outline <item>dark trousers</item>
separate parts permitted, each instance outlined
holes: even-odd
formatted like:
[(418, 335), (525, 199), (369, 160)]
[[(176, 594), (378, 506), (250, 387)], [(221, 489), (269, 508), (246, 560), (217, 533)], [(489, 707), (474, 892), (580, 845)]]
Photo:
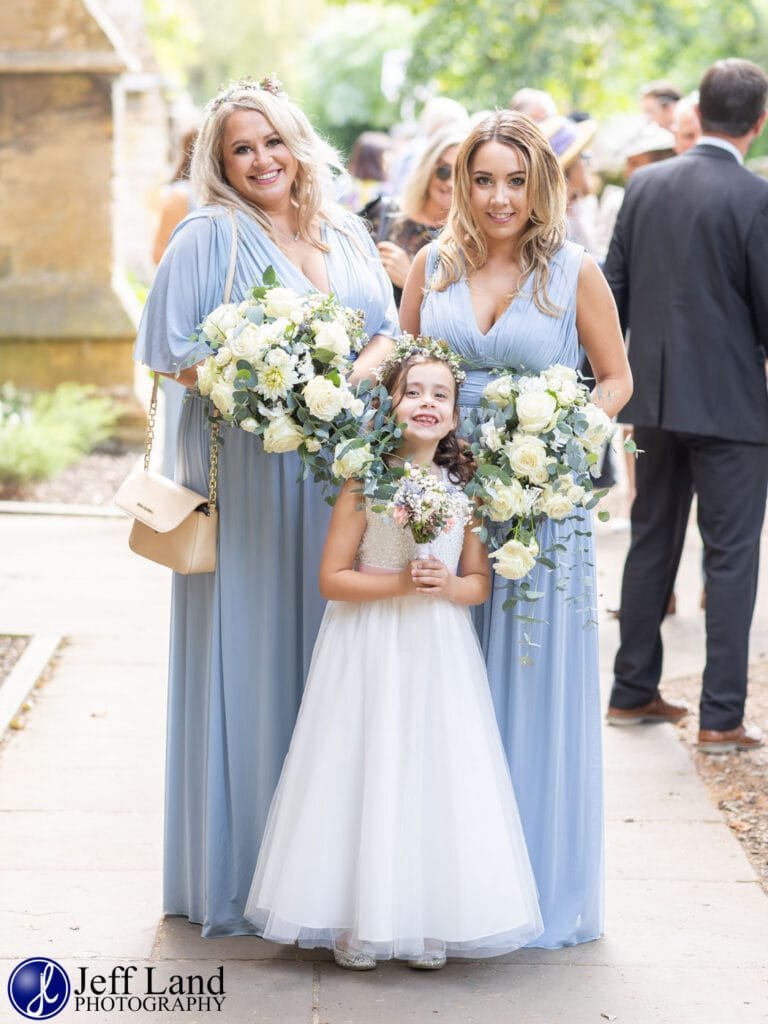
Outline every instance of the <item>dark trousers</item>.
[(751, 444), (636, 426), (635, 441), (643, 452), (636, 461), (637, 495), (631, 511), (631, 543), (624, 569), (621, 597), (620, 645), (615, 662), (611, 706), (630, 710), (650, 701), (658, 692), (663, 656), (661, 625), (678, 570), (693, 493), (697, 494), (699, 527), (704, 544), (706, 589), (706, 657), (700, 707), (700, 728), (729, 731), (742, 723), (747, 689), (748, 643), (757, 587), (760, 537), (765, 512), (768, 477), (768, 445)]

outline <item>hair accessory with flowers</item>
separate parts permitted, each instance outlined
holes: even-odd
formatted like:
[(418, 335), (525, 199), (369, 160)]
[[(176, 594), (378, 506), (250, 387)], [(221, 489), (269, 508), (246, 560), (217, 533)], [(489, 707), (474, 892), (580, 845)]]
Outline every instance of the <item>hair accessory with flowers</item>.
[(276, 96), (284, 95), (284, 88), (278, 77), (272, 73), (257, 81), (250, 76), (246, 76), (236, 81), (232, 81), (226, 86), (222, 87), (215, 97), (207, 105), (205, 110), (209, 113), (213, 113), (236, 94), (243, 91), (250, 91), (255, 92), (264, 91)]
[(404, 333), (395, 345), (394, 351), (375, 372), (378, 380), (382, 381), (392, 367), (413, 356), (420, 356), (431, 359), (435, 359), (446, 363), (458, 386), (466, 380), (466, 374), (461, 365), (462, 361), (460, 356), (452, 350), (446, 341), (442, 339), (435, 339), (428, 336), (414, 336)]

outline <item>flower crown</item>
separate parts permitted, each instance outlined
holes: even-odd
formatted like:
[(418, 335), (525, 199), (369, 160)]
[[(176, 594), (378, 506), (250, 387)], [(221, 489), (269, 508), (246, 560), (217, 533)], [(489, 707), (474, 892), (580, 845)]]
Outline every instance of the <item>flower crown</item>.
[(375, 372), (381, 382), (394, 366), (413, 356), (420, 356), (431, 359), (435, 359), (446, 363), (458, 386), (466, 380), (466, 373), (461, 367), (461, 358), (453, 351), (445, 340), (422, 336), (415, 337), (405, 332), (396, 343), (393, 352)]
[(206, 105), (206, 112), (213, 113), (236, 94), (243, 91), (250, 91), (255, 92), (264, 91), (276, 96), (285, 95), (283, 85), (275, 74), (270, 74), (257, 81), (250, 76), (231, 82), (226, 86), (221, 88), (215, 97)]

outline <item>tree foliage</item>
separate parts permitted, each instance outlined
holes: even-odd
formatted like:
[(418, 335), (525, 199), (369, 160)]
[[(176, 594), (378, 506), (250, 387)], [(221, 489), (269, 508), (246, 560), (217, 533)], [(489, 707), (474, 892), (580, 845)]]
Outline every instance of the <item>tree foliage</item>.
[(459, 98), (475, 109), (505, 104), (512, 92), (524, 85), (548, 89), (563, 109), (579, 108), (602, 114), (635, 106), (638, 86), (649, 78), (672, 77), (685, 90), (694, 88), (705, 66), (723, 56), (745, 56), (764, 64), (767, 56), (764, 0), (510, 0), (411, 0), (410, 6), (423, 17), (407, 73), (412, 86), (428, 83), (437, 91)]

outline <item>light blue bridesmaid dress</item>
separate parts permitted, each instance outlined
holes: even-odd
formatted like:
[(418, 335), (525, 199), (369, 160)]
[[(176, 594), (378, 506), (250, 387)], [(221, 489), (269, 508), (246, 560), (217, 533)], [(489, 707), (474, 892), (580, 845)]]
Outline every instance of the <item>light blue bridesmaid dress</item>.
[[(215, 574), (174, 575), (171, 624), (165, 815), (164, 911), (202, 924), (203, 936), (247, 934), (254, 930), (242, 916), (268, 811), (290, 741), (324, 604), (318, 590), (318, 569), (330, 511), (316, 484), (297, 482), (299, 461), (295, 453), (270, 456), (252, 434), (224, 427), (218, 478), (219, 534), (218, 564)], [(158, 268), (139, 331), (135, 357), (155, 370), (173, 372), (208, 355), (206, 344), (188, 340), (206, 314), (221, 303), (230, 254), (231, 224), (225, 209), (208, 206), (193, 212), (178, 226)], [(331, 291), (344, 304), (365, 312), (367, 334), (399, 334), (392, 289), (362, 222), (348, 214), (341, 230), (325, 225), (326, 264)], [(237, 212), (238, 254), (231, 301), (241, 301), (271, 264), (283, 285), (304, 293), (314, 287), (247, 215)], [(189, 393), (182, 410), (176, 480), (206, 494), (210, 437), (202, 400)]]
[[(475, 620), (485, 656), (498, 722), (506, 750), (539, 895), (545, 932), (532, 944), (552, 948), (596, 939), (603, 930), (603, 839), (601, 727), (593, 538), (576, 535), (573, 520), (546, 524), (539, 538), (542, 549), (557, 540), (568, 548), (557, 557), (570, 567), (560, 577), (538, 565), (531, 578), (535, 589), (545, 595), (534, 604), (517, 606), (543, 622), (528, 624), (501, 607), (508, 594), (506, 581), (495, 575), (491, 599), (479, 609)], [(556, 362), (576, 369), (581, 358), (575, 320), (576, 289), (584, 249), (568, 241), (552, 259), (548, 295), (564, 311), (558, 318), (541, 313), (533, 303), (531, 278), (486, 335), (478, 329), (466, 280), (459, 280), (443, 292), (427, 291), (421, 309), (421, 333), (445, 338), (471, 367), (461, 391), (462, 419), (473, 418), (490, 369), (509, 367), (539, 371)], [(525, 633), (531, 634), (533, 666), (521, 666)], [(433, 243), (427, 256), (427, 282), (436, 268), (436, 251)], [(591, 525), (577, 523), (583, 534)]]

